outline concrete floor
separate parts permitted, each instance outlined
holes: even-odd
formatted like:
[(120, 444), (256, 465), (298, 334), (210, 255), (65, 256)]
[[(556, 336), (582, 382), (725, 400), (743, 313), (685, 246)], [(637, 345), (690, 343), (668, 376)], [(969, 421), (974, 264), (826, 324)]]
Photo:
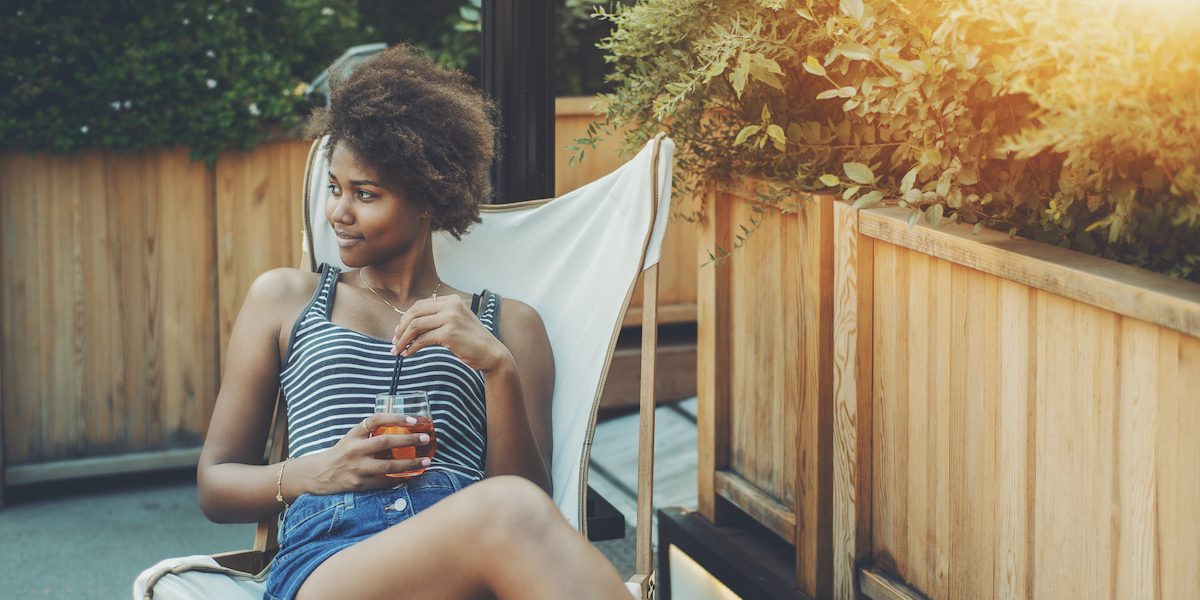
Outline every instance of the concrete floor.
[[(8, 488), (5, 508), (0, 509), (0, 600), (94, 598), (129, 599), (136, 574), (164, 558), (245, 549), (253, 543), (255, 525), (220, 525), (209, 522), (199, 510), (194, 472), (185, 470)], [(670, 491), (672, 503), (695, 506), (695, 426), (689, 432), (679, 416), (694, 412), (694, 399), (678, 407), (658, 409), (658, 459), (656, 500), (663, 501), (662, 492)], [(627, 458), (616, 447), (627, 448), (630, 419), (636, 424), (636, 413), (598, 424), (593, 456), (601, 457), (603, 476), (594, 468), (590, 477), (594, 487), (627, 516), (627, 522), (632, 525), (634, 499), (620, 489), (636, 489), (636, 462), (630, 471)], [(633, 528), (624, 539), (597, 544), (626, 578), (633, 570)], [(686, 491), (690, 474), (691, 499), (679, 497), (680, 490)]]

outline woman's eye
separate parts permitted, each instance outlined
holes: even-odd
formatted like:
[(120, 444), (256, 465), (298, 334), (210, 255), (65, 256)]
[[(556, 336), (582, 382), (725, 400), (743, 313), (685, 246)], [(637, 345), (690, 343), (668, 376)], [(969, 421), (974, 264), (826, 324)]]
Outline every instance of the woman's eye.
[(341, 191), (335, 184), (327, 184), (327, 188), (332, 195), (340, 195)]
[(375, 195), (367, 191), (361, 189), (357, 191), (357, 196), (361, 199), (367, 199), (375, 197)]

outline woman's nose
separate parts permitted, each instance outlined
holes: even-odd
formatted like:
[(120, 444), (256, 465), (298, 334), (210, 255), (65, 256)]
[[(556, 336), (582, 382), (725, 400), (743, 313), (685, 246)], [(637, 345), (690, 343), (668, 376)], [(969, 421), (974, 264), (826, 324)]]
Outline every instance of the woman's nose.
[(344, 223), (353, 223), (353, 214), (349, 209), (348, 203), (343, 199), (332, 198), (328, 201), (334, 203), (330, 215), (331, 220)]

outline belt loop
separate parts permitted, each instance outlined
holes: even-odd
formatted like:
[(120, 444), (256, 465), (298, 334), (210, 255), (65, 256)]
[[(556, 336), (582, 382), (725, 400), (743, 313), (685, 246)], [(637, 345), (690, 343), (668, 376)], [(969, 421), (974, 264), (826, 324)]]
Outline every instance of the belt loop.
[(346, 509), (354, 509), (354, 499), (355, 495), (353, 492), (344, 494), (344, 504)]

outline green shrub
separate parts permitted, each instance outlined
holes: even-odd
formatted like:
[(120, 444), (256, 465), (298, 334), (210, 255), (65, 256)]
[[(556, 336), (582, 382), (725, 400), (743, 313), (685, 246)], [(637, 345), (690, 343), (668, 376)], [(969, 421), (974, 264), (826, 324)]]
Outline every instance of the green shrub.
[(0, 9), (0, 90), (0, 139), (6, 147), (69, 153), (100, 146), (130, 152), (154, 145), (185, 145), (192, 148), (192, 157), (213, 160), (221, 149), (251, 149), (276, 127), (290, 128), (299, 124), (306, 111), (305, 82), (313, 78), (348, 47), (361, 42), (355, 0), (213, 0), (209, 2), (90, 0), (17, 0)]
[[(1149, 6), (1085, 0), (905, 0), (727, 0), (653, 0), (606, 14), (619, 28), (604, 44), (619, 89), (603, 97), (608, 114), (601, 130), (630, 125), (626, 147), (636, 147), (662, 128), (676, 139), (683, 194), (708, 181), (763, 177), (780, 185), (758, 200), (774, 210), (797, 210), (794, 192), (837, 193), (863, 207), (885, 202), (911, 208), (910, 224), (922, 218), (933, 224), (956, 220), (999, 229), (1200, 282), (1200, 10), (1192, 3), (1166, 1)], [(739, 239), (740, 247), (759, 221), (752, 221)]]

